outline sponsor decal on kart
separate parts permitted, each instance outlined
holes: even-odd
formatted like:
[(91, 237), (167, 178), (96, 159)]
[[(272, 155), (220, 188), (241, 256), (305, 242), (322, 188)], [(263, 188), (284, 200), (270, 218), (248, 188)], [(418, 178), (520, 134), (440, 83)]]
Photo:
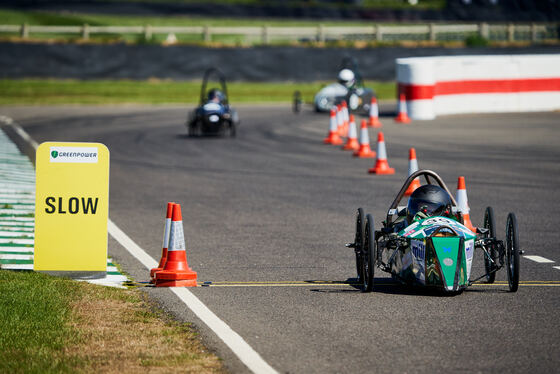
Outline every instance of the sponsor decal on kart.
[(413, 255), (413, 272), (420, 283), (425, 284), (425, 245), (424, 241), (416, 240), (411, 240), (411, 251)]
[(472, 240), (466, 240), (465, 243), (465, 251), (466, 265), (467, 279), (470, 279), (470, 276), (473, 258), (474, 250), (474, 239), (470, 239)]
[(217, 111), (221, 110), (221, 105), (217, 103), (211, 102), (210, 103), (206, 103), (203, 107), (204, 110), (209, 111)]
[[(450, 227), (456, 231), (459, 235), (466, 238), (474, 236), (473, 232), (466, 227), (460, 223), (451, 219), (444, 217), (432, 217), (421, 221), (421, 225), (424, 229), (427, 237), (440, 226), (445, 225)], [(431, 228), (426, 228), (428, 226)]]
[(423, 262), (425, 258), (425, 245), (423, 240), (411, 240), (411, 246), (412, 252), (414, 256), (418, 261), (422, 261)]
[(412, 265), (413, 261), (413, 257), (411, 252), (407, 252), (403, 257), (402, 262), (402, 271), (406, 270), (407, 269)]

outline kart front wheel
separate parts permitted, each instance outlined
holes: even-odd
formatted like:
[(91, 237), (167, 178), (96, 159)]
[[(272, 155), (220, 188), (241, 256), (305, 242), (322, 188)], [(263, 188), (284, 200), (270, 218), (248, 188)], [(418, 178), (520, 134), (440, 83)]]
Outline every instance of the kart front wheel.
[[(487, 252), (484, 252), (484, 262), (486, 274), (486, 282), (490, 284), (494, 283), (497, 269), (496, 262), (497, 259), (496, 254), (496, 249), (494, 245), (490, 245)], [(495, 224), (493, 208), (488, 206), (485, 211), (484, 218), (484, 228), (489, 229), (489, 237), (496, 238)]]
[(518, 288), (519, 280), (520, 255), (519, 252), (518, 237), (516, 216), (512, 213), (509, 212), (506, 223), (506, 255), (507, 275), (510, 292), (516, 292)]
[(364, 278), (363, 273), (363, 258), (365, 230), (365, 223), (364, 212), (362, 208), (358, 208), (356, 215), (356, 229), (354, 243), (354, 248), (356, 260), (357, 279), (359, 284), (363, 285)]
[(372, 215), (368, 214), (366, 217), (365, 234), (363, 257), (363, 277), (364, 275), (363, 290), (365, 292), (370, 292), (373, 290), (374, 280), (374, 269), (376, 261), (377, 255), (377, 248), (374, 233), (374, 221)]

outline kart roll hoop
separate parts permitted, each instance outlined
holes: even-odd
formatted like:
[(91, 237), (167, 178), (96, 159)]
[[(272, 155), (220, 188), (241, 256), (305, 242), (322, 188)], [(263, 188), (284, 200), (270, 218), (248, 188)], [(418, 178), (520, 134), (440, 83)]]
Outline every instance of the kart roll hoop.
[(407, 178), (395, 199), (389, 208), (386, 220), (387, 225), (390, 225), (392, 222), (392, 216), (394, 211), (398, 209), (398, 205), (402, 199), (405, 193), (412, 181), (418, 177), (423, 176), (427, 184), (431, 185), (436, 183), (448, 193), (451, 199), (453, 208), (457, 206), (457, 203), (453, 196), (446, 185), (441, 178), (434, 171), (423, 169), (424, 170), (419, 170), (413, 173)]

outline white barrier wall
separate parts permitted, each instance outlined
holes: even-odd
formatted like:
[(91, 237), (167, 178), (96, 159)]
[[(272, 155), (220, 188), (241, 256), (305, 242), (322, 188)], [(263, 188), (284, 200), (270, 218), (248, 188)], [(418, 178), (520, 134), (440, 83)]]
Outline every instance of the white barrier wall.
[(438, 115), (458, 113), (548, 111), (560, 109), (560, 54), (545, 55), (443, 56), (396, 59), (397, 82), (399, 94), (404, 93), (407, 99), (408, 114), (412, 119), (423, 120), (433, 119)]

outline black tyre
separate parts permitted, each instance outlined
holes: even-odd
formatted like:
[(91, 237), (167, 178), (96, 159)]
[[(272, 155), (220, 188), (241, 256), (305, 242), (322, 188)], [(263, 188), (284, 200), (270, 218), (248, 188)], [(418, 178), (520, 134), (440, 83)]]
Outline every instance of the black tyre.
[(509, 213), (506, 222), (506, 257), (507, 273), (509, 288), (510, 292), (517, 292), (519, 281), (519, 276), (520, 258), (518, 240), (518, 234), (516, 217), (513, 213)]
[(293, 95), (293, 106), (292, 108), (294, 113), (299, 113), (301, 110), (302, 100), (300, 91), (295, 91)]
[(230, 123), (229, 128), (229, 133), (230, 137), (235, 137), (236, 135), (236, 125), (234, 123)]
[(374, 221), (372, 216), (369, 213), (366, 217), (365, 233), (363, 263), (364, 264), (363, 269), (364, 280), (363, 285), (363, 292), (370, 292), (373, 290), (374, 282), (374, 270), (376, 262), (377, 257), (376, 244), (374, 233)]
[(356, 261), (357, 278), (360, 285), (363, 285), (364, 278), (363, 273), (363, 255), (365, 235), (365, 218), (363, 208), (358, 208), (356, 215), (356, 229), (354, 242), (354, 246)]
[[(497, 267), (496, 262), (497, 258), (496, 253), (496, 249), (494, 245), (493, 245), (488, 249), (488, 253), (484, 252), (484, 262), (486, 273), (486, 282), (491, 284), (495, 282), (496, 270)], [(484, 218), (484, 228), (489, 229), (489, 237), (496, 238), (495, 222), (493, 208), (488, 206), (485, 211)]]
[(200, 135), (200, 127), (198, 123), (199, 122), (193, 121), (195, 122), (191, 122), (188, 127), (188, 136), (191, 137), (195, 137)]

